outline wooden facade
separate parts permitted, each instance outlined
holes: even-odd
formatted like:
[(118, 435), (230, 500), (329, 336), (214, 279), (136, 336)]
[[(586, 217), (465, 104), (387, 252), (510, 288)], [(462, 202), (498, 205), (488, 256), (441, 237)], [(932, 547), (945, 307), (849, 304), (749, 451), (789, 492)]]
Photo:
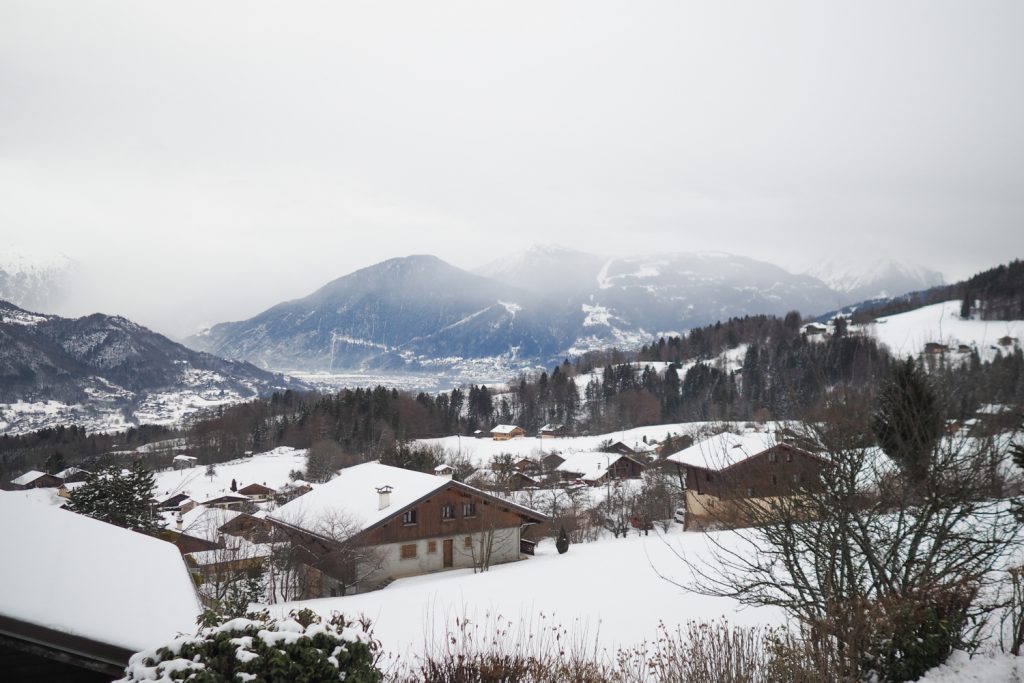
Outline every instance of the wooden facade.
[(525, 436), (525, 431), (522, 427), (515, 426), (508, 430), (502, 430), (500, 426), (491, 431), (491, 433), (493, 440), (498, 441), (510, 440), (514, 438)]
[[(524, 514), (524, 509), (488, 496), (481, 495), (454, 483), (413, 504), (400, 509), (381, 523), (362, 532), (353, 539), (357, 544), (369, 546), (423, 540), (447, 536), (462, 536), (491, 529), (517, 528), (526, 523), (543, 521), (542, 517)], [(415, 511), (415, 523), (403, 523), (403, 512)]]
[(687, 489), (702, 495), (709, 495), (721, 500), (756, 497), (773, 497), (790, 495), (797, 490), (820, 486), (819, 473), (825, 461), (818, 457), (788, 444), (781, 443), (721, 470), (714, 470), (692, 466), (676, 465), (685, 469)]

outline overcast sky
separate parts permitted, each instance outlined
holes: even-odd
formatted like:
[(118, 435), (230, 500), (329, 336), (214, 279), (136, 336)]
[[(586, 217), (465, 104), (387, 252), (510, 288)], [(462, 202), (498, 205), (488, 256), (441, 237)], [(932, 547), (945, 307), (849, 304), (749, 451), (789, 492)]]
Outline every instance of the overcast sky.
[(480, 2), (138, 2), (4, 0), (0, 5), (0, 244), (18, 242), (58, 249), (81, 263), (94, 285), (82, 291), (79, 308), (123, 314), (177, 336), (204, 324), (247, 317), (279, 301), (304, 295), (335, 277), (395, 255), (433, 253), (459, 266), (472, 267), (533, 243), (558, 243), (604, 254), (721, 249), (802, 270), (821, 258), (882, 253), (927, 265), (954, 279), (1024, 254), (1024, 8), (1020, 1), (746, 2)]

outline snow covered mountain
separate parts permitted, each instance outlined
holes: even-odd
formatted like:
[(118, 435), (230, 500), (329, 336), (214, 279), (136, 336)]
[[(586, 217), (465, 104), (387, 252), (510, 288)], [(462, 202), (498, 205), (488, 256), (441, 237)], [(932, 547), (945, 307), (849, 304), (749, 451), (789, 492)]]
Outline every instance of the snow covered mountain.
[(942, 274), (919, 265), (902, 262), (891, 259), (881, 259), (867, 263), (860, 263), (839, 259), (832, 259), (810, 269), (807, 274), (824, 282), (837, 292), (836, 306), (843, 306), (862, 301), (895, 297), (910, 292), (923, 290), (944, 284)]
[(124, 318), (95, 314), (75, 320), (30, 312), (0, 300), (0, 431), (13, 432), (30, 430), (53, 422), (86, 424), (93, 428), (122, 427), (133, 422), (174, 422), (193, 410), (244, 400), (279, 389), (298, 388), (302, 385), (242, 362), (228, 361), (189, 349)]
[(510, 254), (470, 274), (429, 255), (392, 259), (337, 279), (305, 298), (280, 304), (246, 321), (220, 324), (188, 340), (189, 345), (226, 357), (247, 360), (269, 369), (326, 372), (350, 369), (438, 370), (446, 364), (485, 359), (511, 367), (541, 364), (594, 349), (634, 347), (661, 333), (678, 332), (733, 316), (760, 313), (783, 314), (795, 308), (804, 311), (827, 310), (836, 296), (821, 282), (805, 275), (795, 275), (770, 264), (722, 253), (664, 254), (649, 257), (607, 258), (560, 247), (536, 247), (521, 254)]
[(31, 310), (52, 310), (58, 307), (65, 296), (75, 273), (75, 262), (59, 252), (13, 245), (0, 246), (0, 300), (8, 301)]
[(248, 360), (264, 367), (311, 371), (328, 371), (360, 367), (414, 369), (421, 359), (540, 356), (557, 345), (544, 320), (537, 317), (535, 307), (525, 305), (530, 294), (496, 281), (473, 275), (431, 256), (419, 255), (392, 259), (339, 278), (306, 297), (278, 305), (246, 321), (219, 324), (188, 340), (189, 345), (227, 357)]

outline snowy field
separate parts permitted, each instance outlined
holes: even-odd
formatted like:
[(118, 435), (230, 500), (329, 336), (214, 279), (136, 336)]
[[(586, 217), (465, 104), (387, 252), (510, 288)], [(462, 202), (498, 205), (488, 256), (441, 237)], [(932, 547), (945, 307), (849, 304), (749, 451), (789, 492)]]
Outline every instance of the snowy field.
[(207, 476), (205, 465), (176, 470), (166, 470), (154, 473), (156, 497), (161, 498), (178, 493), (185, 493), (199, 503), (231, 492), (230, 486), (233, 479), (239, 489), (248, 484), (257, 483), (278, 489), (291, 481), (289, 475), (294, 470), (305, 470), (306, 450), (280, 447), (267, 452), (215, 465), (215, 472), (212, 478)]
[(383, 590), (353, 596), (304, 601), (271, 607), (275, 615), (306, 607), (327, 616), (336, 610), (350, 616), (361, 614), (370, 618), (386, 652), (408, 655), (423, 652), (425, 643), (445, 634), (459, 617), (484, 625), (497, 622), (499, 616), (533, 632), (541, 625), (561, 624), (591, 648), (596, 643), (610, 651), (656, 638), (660, 621), (670, 628), (691, 620), (714, 620), (724, 617), (736, 625), (782, 624), (782, 613), (773, 608), (741, 609), (734, 599), (711, 598), (691, 593), (659, 577), (659, 573), (682, 583), (689, 579), (682, 562), (673, 554), (673, 549), (695, 556), (707, 552), (707, 540), (703, 533), (685, 533), (676, 525), (667, 535), (631, 536), (625, 539), (608, 538), (594, 543), (572, 545), (566, 554), (558, 555), (551, 540), (541, 541), (533, 558), (496, 566), (478, 575), (469, 570), (454, 570), (395, 581)]
[(1006, 347), (998, 347), (997, 340), (1005, 336), (1015, 337), (1019, 341), (1024, 335), (1024, 321), (989, 321), (974, 319), (964, 320), (960, 318), (961, 301), (957, 300), (932, 305), (908, 312), (882, 318), (862, 328), (888, 347), (893, 353), (916, 356), (922, 352), (925, 344), (929, 342), (944, 343), (955, 352), (960, 343), (976, 348), (983, 361), (991, 360), (997, 353), (999, 348), (1006, 352)]
[[(502, 454), (538, 459), (552, 453), (563, 454), (581, 452), (596, 451), (602, 442), (610, 440), (614, 442), (619, 441), (637, 449), (643, 446), (643, 439), (662, 441), (670, 433), (676, 436), (690, 434), (721, 423), (715, 422), (685, 422), (640, 427), (596, 435), (560, 438), (541, 439), (532, 435), (504, 441), (495, 441), (489, 437), (478, 439), (466, 436), (453, 436), (417, 440), (418, 444), (443, 448), (450, 455), (467, 457), (477, 468), (487, 467), (495, 456)], [(758, 426), (763, 429), (774, 429), (776, 423), (767, 423)], [(726, 423), (736, 427), (746, 423)]]

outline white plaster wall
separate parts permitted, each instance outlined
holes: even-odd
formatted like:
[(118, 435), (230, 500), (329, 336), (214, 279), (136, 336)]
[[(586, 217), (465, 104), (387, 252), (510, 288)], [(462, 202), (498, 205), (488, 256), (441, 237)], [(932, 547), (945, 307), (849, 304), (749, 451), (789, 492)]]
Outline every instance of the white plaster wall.
[[(465, 534), (438, 537), (413, 542), (417, 547), (417, 558), (401, 559), (401, 547), (408, 543), (397, 543), (380, 545), (375, 548), (382, 560), (382, 564), (364, 583), (371, 587), (389, 578), (398, 578), (422, 574), (446, 569), (443, 565), (443, 541), (450, 538), (453, 542), (453, 568), (470, 568), (474, 566), (474, 551), (479, 556), (482, 545), (485, 541), (486, 531), (469, 534), (473, 538), (474, 549), (464, 548)], [(520, 528), (495, 529), (491, 553), (491, 565), (520, 560)], [(436, 552), (428, 553), (428, 540), (436, 541)]]

